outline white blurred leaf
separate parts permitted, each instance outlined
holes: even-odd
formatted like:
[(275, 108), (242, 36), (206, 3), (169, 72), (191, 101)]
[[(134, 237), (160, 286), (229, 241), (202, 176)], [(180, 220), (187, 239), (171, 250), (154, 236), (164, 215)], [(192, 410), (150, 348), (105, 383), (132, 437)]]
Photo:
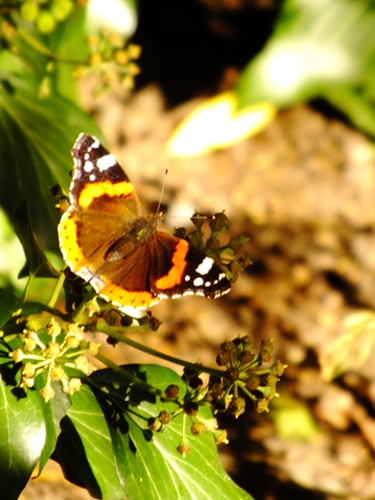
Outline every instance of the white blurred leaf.
[(266, 126), (275, 117), (276, 109), (272, 104), (264, 102), (238, 110), (238, 104), (234, 92), (227, 92), (207, 100), (184, 120), (175, 131), (167, 146), (169, 154), (176, 156), (192, 156), (205, 154), (215, 149), (224, 148), (253, 135)]
[(322, 370), (322, 375), (324, 379), (329, 380), (348, 370), (355, 370), (362, 366), (374, 353), (375, 339), (375, 313), (371, 311), (362, 311), (351, 315), (345, 322), (343, 334), (339, 338), (328, 344), (320, 358), (320, 362)]

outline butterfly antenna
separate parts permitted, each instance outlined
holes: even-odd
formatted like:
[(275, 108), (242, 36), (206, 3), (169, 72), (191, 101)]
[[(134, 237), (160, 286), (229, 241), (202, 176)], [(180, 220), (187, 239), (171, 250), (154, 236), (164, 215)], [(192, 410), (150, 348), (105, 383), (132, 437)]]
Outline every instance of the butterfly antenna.
[(165, 174), (163, 183), (160, 196), (159, 202), (157, 207), (156, 214), (158, 214), (161, 206), (162, 200), (164, 194), (166, 182), (168, 171), (169, 173), (169, 167), (167, 167), (165, 171)]

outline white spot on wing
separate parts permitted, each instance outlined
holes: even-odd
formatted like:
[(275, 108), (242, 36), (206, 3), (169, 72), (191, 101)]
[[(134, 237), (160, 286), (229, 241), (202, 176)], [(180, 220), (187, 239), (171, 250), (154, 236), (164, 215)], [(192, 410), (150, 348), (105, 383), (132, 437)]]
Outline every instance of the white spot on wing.
[(193, 282), (193, 285), (196, 287), (202, 286), (204, 283), (203, 279), (200, 277), (196, 278), (195, 278)]
[(214, 262), (211, 258), (207, 257), (204, 258), (204, 259), (199, 265), (196, 269), (196, 272), (201, 275), (206, 275), (211, 269), (214, 263)]
[(90, 161), (86, 161), (83, 168), (85, 172), (89, 173), (90, 172), (94, 169), (94, 164)]
[(184, 281), (190, 281), (191, 277), (188, 275), (186, 275), (184, 279), (186, 280)]
[(164, 294), (158, 294), (157, 298), (160, 300), (164, 299), (168, 299), (169, 297), (168, 295)]
[(91, 174), (89, 177), (89, 180), (93, 182), (93, 180), (94, 182), (96, 178), (95, 174)]
[(114, 156), (112, 154), (108, 154), (98, 159), (96, 163), (97, 166), (100, 171), (104, 171), (112, 167), (116, 164), (116, 160)]

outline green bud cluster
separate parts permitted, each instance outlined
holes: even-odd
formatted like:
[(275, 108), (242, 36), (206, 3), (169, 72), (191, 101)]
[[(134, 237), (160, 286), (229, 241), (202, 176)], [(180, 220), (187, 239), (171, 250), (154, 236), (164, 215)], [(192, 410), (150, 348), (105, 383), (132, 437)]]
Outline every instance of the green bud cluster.
[(34, 23), (38, 31), (43, 34), (50, 34), (55, 30), (57, 23), (65, 21), (69, 15), (74, 5), (73, 0), (54, 0), (50, 1), (32, 0), (25, 0), (19, 4), (19, 13), (21, 18), (25, 21)]

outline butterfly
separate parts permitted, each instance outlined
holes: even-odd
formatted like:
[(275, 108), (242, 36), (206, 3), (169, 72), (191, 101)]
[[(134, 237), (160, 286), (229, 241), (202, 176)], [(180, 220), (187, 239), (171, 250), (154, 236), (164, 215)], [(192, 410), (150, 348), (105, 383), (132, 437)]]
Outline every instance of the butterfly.
[(113, 155), (109, 153), (95, 137), (81, 133), (72, 149), (74, 168), (70, 189), (70, 206), (63, 215), (58, 227), (59, 243), (64, 260), (72, 272), (91, 284), (95, 291), (107, 301), (118, 307), (148, 308), (162, 299), (196, 294), (209, 298), (217, 298), (230, 291), (230, 282), (221, 268), (202, 251), (191, 245), (185, 240), (158, 230), (164, 214), (160, 213), (144, 216), (139, 200), (133, 185)]

